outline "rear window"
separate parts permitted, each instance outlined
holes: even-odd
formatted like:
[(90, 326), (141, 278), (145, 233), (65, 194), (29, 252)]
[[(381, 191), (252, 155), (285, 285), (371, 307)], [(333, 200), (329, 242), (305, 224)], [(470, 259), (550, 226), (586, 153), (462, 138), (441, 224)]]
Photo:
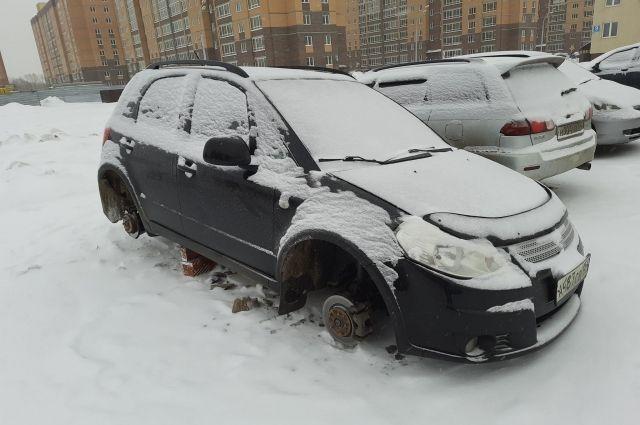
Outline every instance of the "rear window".
[(582, 115), (588, 109), (588, 101), (577, 92), (575, 83), (571, 81), (560, 71), (550, 64), (546, 63), (518, 66), (510, 71), (504, 79), (516, 102), (524, 114), (530, 119), (554, 119), (557, 124), (559, 118), (572, 114)]

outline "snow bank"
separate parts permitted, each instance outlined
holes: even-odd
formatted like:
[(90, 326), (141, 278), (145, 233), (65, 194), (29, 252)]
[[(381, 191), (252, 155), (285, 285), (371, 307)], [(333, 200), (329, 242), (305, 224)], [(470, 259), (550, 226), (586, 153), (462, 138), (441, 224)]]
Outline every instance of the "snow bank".
[(40, 101), (40, 105), (43, 107), (58, 107), (65, 104), (65, 102), (61, 99), (57, 97), (53, 96), (50, 96)]
[(487, 312), (494, 313), (509, 313), (519, 311), (528, 310), (534, 312), (535, 310), (533, 302), (529, 299), (525, 299), (504, 304), (505, 305), (495, 306), (488, 309), (487, 308)]

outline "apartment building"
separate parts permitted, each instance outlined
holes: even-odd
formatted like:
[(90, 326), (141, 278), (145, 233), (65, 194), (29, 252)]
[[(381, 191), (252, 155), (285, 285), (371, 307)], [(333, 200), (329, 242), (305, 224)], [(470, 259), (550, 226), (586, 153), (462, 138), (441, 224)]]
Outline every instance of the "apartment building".
[(579, 51), (591, 41), (591, 33), (593, 21), (594, 0), (540, 0), (540, 20), (541, 24), (538, 30), (540, 36), (538, 44), (541, 50), (551, 53), (557, 53), (562, 52), (572, 54)]
[(216, 54), (222, 61), (243, 66), (316, 66), (334, 68), (343, 68), (347, 67), (346, 34), (346, 0), (210, 0), (212, 28), (215, 35), (214, 47)]
[(428, 15), (430, 0), (346, 0), (347, 42), (347, 55), (351, 69), (369, 69), (379, 66), (426, 59), (425, 53), (429, 22)]
[(591, 56), (594, 57), (613, 49), (627, 45), (640, 42), (640, 0), (596, 0), (594, 7), (593, 28), (591, 47)]
[(123, 63), (123, 50), (117, 23), (116, 10), (114, 0), (49, 0), (48, 2), (37, 4), (37, 14), (30, 20), (45, 78), (48, 84), (59, 84), (89, 82), (100, 82), (111, 85), (125, 83), (128, 79), (127, 70)]
[(4, 87), (9, 85), (9, 81), (8, 77), (1, 52), (0, 53), (0, 88)]

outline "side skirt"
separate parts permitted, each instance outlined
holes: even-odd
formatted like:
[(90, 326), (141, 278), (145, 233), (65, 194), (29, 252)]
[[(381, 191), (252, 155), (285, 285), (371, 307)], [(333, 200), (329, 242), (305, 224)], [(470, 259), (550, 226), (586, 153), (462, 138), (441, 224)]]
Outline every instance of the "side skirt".
[(152, 233), (162, 236), (196, 252), (201, 255), (218, 263), (227, 267), (249, 279), (254, 283), (263, 285), (280, 294), (280, 283), (272, 277), (265, 274), (247, 265), (198, 243), (155, 222), (151, 223)]

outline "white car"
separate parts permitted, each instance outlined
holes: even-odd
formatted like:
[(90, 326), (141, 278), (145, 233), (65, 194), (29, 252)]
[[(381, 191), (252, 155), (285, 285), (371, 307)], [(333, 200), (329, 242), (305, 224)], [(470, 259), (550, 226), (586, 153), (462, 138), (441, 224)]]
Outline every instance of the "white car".
[(532, 58), (519, 53), (503, 52), (500, 56), (473, 58), (469, 57), (380, 68), (366, 73), (360, 80), (404, 106), (427, 124), (451, 145), (482, 155), (537, 180), (557, 175), (577, 167), (588, 168), (594, 156), (596, 145), (596, 136), (591, 126), (592, 109), (588, 100), (578, 92), (574, 84), (556, 69), (565, 59), (550, 55)]
[(570, 61), (566, 61), (558, 68), (576, 84), (579, 92), (586, 96), (592, 104), (594, 108), (592, 124), (598, 134), (598, 145), (606, 145), (626, 143), (640, 138), (640, 90), (611, 81), (603, 79), (588, 71), (580, 65)]

